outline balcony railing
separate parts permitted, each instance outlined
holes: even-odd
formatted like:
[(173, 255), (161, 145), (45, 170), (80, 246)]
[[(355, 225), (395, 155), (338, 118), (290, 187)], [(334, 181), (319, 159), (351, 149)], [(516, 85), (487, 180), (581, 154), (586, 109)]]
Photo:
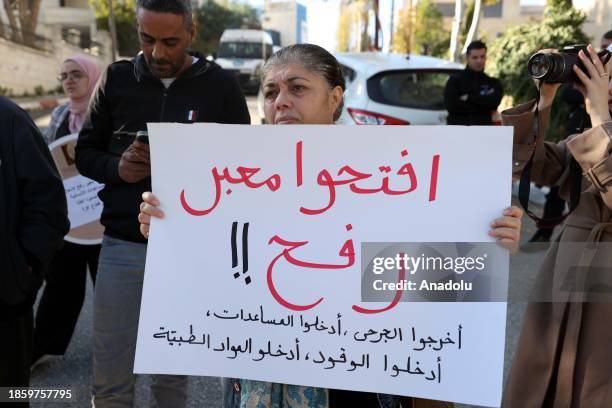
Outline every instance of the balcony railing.
[(68, 29), (62, 32), (62, 37), (65, 42), (73, 46), (81, 48), (84, 52), (96, 56), (100, 56), (104, 55), (105, 51), (103, 44), (100, 43), (91, 39), (88, 32), (86, 34), (83, 38), (81, 31), (74, 29)]
[[(34, 49), (51, 53), (54, 49), (52, 40), (34, 33), (12, 28), (11, 26), (0, 23), (0, 38), (4, 38), (8, 40)], [(80, 48), (86, 53), (95, 56), (103, 56), (105, 53), (105, 47), (100, 43), (89, 39), (87, 46), (83, 46), (80, 36), (75, 36), (63, 35), (63, 40), (67, 43)]]
[(30, 47), (39, 50), (47, 52), (53, 52), (53, 45), (52, 40), (31, 32), (18, 29), (15, 29), (9, 25), (4, 24), (0, 22), (0, 37), (4, 38), (10, 41)]

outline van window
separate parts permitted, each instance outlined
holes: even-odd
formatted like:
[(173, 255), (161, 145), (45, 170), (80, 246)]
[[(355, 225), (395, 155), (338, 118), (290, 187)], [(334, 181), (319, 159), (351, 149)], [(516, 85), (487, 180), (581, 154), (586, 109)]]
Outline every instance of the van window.
[[(262, 43), (246, 42), (220, 42), (217, 57), (220, 58), (232, 58), (255, 59), (262, 59)], [(272, 53), (272, 44), (265, 44), (265, 53), (264, 60), (270, 57)]]
[(367, 88), (369, 97), (376, 102), (384, 104), (415, 109), (432, 110), (445, 110), (444, 95), (444, 87), (450, 75), (457, 72), (457, 70), (423, 69), (425, 70), (403, 70), (385, 71), (377, 74), (367, 80)]

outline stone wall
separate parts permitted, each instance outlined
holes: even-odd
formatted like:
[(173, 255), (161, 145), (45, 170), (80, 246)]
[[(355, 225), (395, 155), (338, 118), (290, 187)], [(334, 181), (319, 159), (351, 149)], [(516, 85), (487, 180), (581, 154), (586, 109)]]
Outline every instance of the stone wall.
[[(66, 59), (75, 55), (84, 55), (84, 50), (61, 41), (58, 36), (54, 36), (53, 52), (45, 52), (34, 49), (0, 38), (0, 87), (10, 89), (14, 95), (20, 95), (26, 92), (32, 94), (36, 86), (42, 86), (46, 91), (56, 88), (59, 84), (57, 80), (61, 64)], [(110, 61), (108, 46), (103, 52), (104, 57), (92, 57), (98, 60), (102, 68), (106, 67)]]

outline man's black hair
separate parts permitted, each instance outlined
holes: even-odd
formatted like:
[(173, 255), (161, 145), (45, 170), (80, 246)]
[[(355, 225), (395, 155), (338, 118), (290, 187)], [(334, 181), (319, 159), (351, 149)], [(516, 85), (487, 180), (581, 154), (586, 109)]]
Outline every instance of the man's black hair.
[(485, 43), (479, 40), (475, 40), (470, 43), (467, 48), (466, 55), (470, 55), (469, 54), (472, 50), (483, 49), (487, 50), (487, 47)]
[(612, 40), (612, 30), (607, 31), (605, 34), (603, 34), (602, 38), (610, 40)]
[(145, 10), (161, 13), (169, 13), (183, 16), (185, 24), (188, 28), (193, 23), (192, 10), (192, 6), (190, 0), (137, 0), (137, 9), (141, 8)]

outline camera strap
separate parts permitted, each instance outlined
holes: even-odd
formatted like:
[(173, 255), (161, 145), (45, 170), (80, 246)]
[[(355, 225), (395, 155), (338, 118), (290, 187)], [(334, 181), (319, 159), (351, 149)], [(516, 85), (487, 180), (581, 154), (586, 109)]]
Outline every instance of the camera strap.
[[(543, 143), (543, 135), (543, 131), (540, 127), (539, 112), (538, 107), (540, 96), (539, 87), (538, 89), (538, 95), (536, 99), (535, 111), (537, 128), (537, 137), (535, 146), (527, 163), (522, 172), (519, 183), (519, 190), (518, 195), (520, 203), (528, 216), (536, 222), (538, 228), (542, 228), (551, 229), (565, 220), (577, 207), (580, 201), (582, 177), (582, 169), (575, 159), (571, 156), (569, 167), (570, 197), (569, 204), (569, 211), (561, 216), (546, 218), (541, 218), (529, 210), (529, 204), (531, 180), (531, 174), (533, 162), (538, 144)], [(581, 127), (584, 131), (584, 119)]]

